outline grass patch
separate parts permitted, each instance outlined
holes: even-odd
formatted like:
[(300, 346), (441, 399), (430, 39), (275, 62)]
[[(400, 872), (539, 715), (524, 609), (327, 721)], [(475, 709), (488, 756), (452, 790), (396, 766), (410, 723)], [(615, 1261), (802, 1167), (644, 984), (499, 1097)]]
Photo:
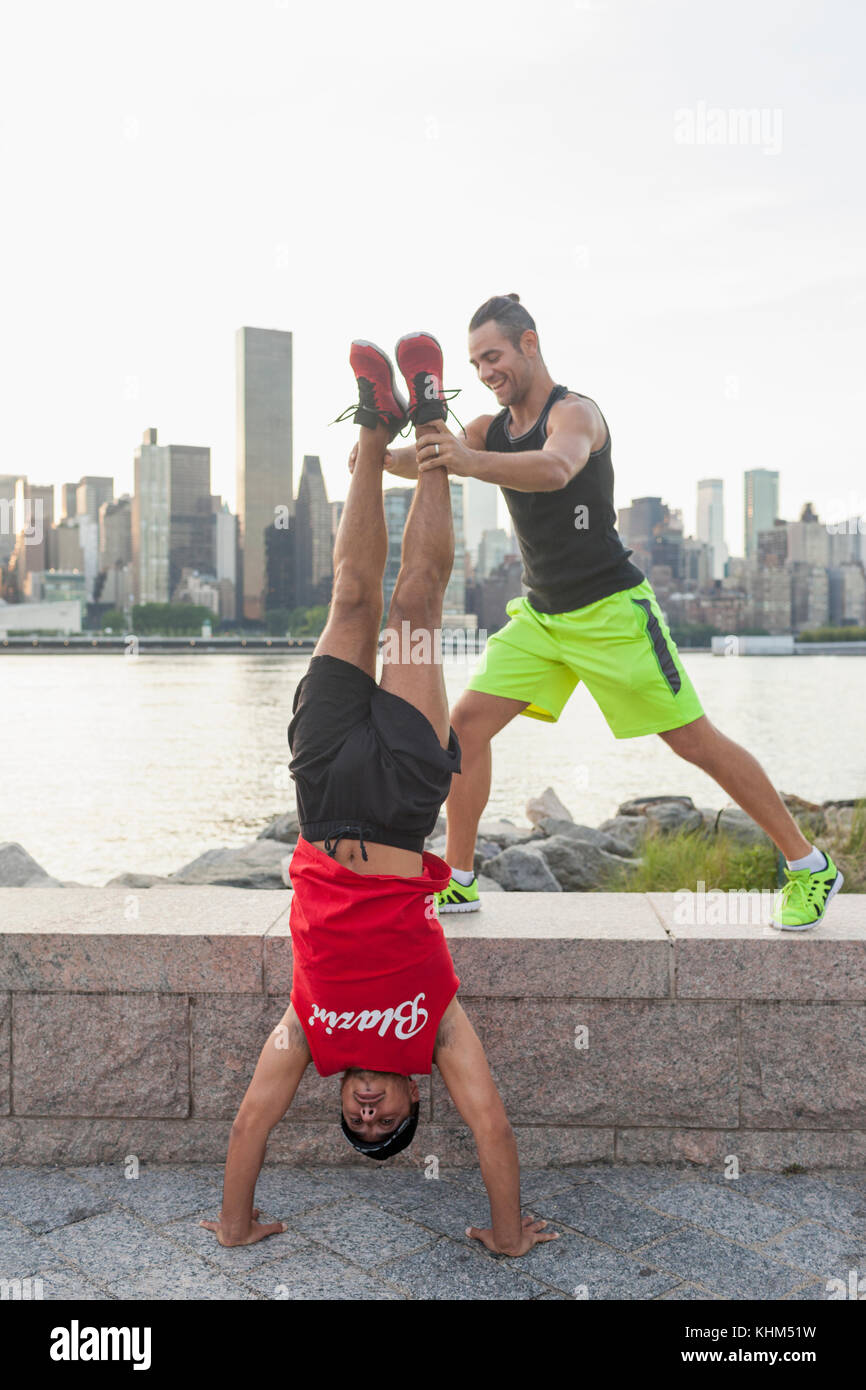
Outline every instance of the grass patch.
[(642, 862), (635, 870), (615, 870), (604, 884), (607, 891), (650, 892), (673, 892), (688, 888), (694, 890), (697, 882), (703, 880), (706, 890), (730, 891), (776, 889), (777, 856), (773, 845), (744, 845), (723, 833), (708, 838), (690, 832), (666, 835), (653, 834), (646, 839), (640, 851)]
[(843, 847), (845, 853), (850, 855), (857, 859), (866, 855), (866, 797), (858, 801), (854, 808), (854, 813), (850, 835)]

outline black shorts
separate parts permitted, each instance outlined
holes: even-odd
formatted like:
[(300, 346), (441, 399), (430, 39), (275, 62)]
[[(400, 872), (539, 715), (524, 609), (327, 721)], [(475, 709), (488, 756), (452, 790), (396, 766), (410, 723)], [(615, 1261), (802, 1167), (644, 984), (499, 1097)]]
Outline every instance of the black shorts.
[(330, 655), (313, 656), (294, 696), (288, 739), (292, 756), (289, 766), (296, 788), (297, 808), (301, 835), (308, 841), (343, 838), (373, 841), (421, 853), (449, 791), (452, 773), (460, 773), (461, 751), (454, 729), (450, 727), (448, 749), (442, 747), (430, 721), (410, 702), (378, 685), (375, 679), (356, 665)]

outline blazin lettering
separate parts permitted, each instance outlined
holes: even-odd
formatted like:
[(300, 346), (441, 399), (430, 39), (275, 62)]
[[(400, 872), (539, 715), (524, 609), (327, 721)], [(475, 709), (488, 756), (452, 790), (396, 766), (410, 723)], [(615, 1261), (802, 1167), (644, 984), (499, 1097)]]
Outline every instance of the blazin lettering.
[(319, 1020), (325, 1027), (325, 1032), (330, 1035), (336, 1029), (356, 1029), (360, 1032), (377, 1029), (380, 1037), (384, 1037), (390, 1026), (394, 1023), (393, 1036), (399, 1039), (409, 1039), (422, 1030), (428, 1019), (428, 1012), (419, 1003), (427, 996), (421, 991), (413, 1000), (408, 1000), (395, 1007), (379, 1010), (361, 1010), (357, 1012), (338, 1012), (313, 1004), (308, 1022), (312, 1025)]

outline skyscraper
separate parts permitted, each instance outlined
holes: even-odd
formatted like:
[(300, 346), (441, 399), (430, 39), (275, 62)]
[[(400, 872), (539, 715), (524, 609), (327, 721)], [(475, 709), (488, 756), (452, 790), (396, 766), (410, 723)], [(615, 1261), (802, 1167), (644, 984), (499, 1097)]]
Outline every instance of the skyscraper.
[(293, 514), (292, 427), (292, 333), (244, 326), (236, 333), (237, 499), (239, 535), (242, 553), (242, 601), (239, 605), (240, 616), (256, 621), (262, 618), (265, 610), (266, 568), (265, 532), (274, 525), (278, 507), (287, 509), (286, 515)]
[(498, 529), (498, 488), (477, 478), (468, 477), (464, 484), (465, 515), (464, 519), (465, 547), (475, 559), (482, 536), (485, 531), (493, 531)]
[(747, 560), (757, 557), (757, 536), (759, 532), (771, 530), (778, 513), (778, 494), (779, 472), (760, 468), (746, 471), (744, 475), (744, 555)]
[(132, 511), (133, 597), (137, 604), (169, 602), (170, 498), (171, 469), (170, 448), (157, 444), (157, 429), (151, 427), (144, 432), (142, 444), (134, 452), (134, 491)]
[(297, 577), (298, 605), (310, 606), (329, 602), (333, 576), (332, 557), (333, 550), (332, 515), (318, 456), (305, 455), (295, 508), (298, 573)]
[(0, 563), (6, 563), (14, 550), (16, 534), (15, 513), (15, 501), (17, 486), (20, 479), (18, 474), (0, 474)]
[[(451, 575), (443, 599), (443, 614), (463, 615), (466, 611), (465, 544), (464, 521), (464, 488), (461, 478), (450, 478), (449, 482), (454, 540), (454, 560)], [(495, 489), (491, 488), (492, 492), (496, 495)]]
[[(100, 506), (105, 502), (112, 501), (114, 494), (114, 481), (112, 477), (87, 475), (81, 478), (76, 488), (76, 501), (75, 512), (71, 515), (86, 516), (98, 522)], [(66, 499), (64, 494), (64, 504)]]
[(383, 496), (388, 542), (388, 549), (383, 581), (384, 619), (387, 620), (389, 606), (400, 568), (404, 527), (415, 491), (415, 487), (396, 487), (385, 489)]
[(712, 579), (720, 579), (724, 577), (724, 568), (727, 557), (727, 549), (724, 538), (724, 518), (723, 479), (707, 479), (697, 482), (697, 538), (712, 547), (711, 575)]
[(169, 595), (173, 595), (185, 568), (207, 573), (214, 573), (214, 538), (211, 506), (211, 469), (210, 448), (201, 446), (169, 445), (170, 479)]

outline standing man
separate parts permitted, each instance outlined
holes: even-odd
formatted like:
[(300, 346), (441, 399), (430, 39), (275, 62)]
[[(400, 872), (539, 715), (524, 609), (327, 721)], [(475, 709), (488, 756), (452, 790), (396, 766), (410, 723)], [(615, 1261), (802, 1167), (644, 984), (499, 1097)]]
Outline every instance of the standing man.
[(648, 580), (632, 562), (615, 529), (610, 431), (595, 401), (554, 381), (542, 357), (535, 322), (515, 295), (492, 297), (475, 312), (469, 326), (469, 358), (481, 381), (493, 392), (500, 410), (473, 420), (459, 439), (439, 420), (432, 423), (437, 435), (417, 440), (415, 449), (393, 449), (385, 465), (400, 476), (416, 476), (443, 463), (452, 475), (477, 478), (500, 487), (514, 523), (529, 593), (507, 603), (508, 624), (489, 639), (482, 661), (450, 716), (462, 749), (462, 772), (448, 795), (446, 859), (453, 872), (451, 882), (438, 899), (439, 912), (478, 910), (480, 899), (473, 869), (477, 828), (491, 789), (491, 739), (518, 714), (555, 723), (578, 682), (583, 680), (617, 739), (657, 734), (682, 758), (702, 768), (763, 828), (786, 858), (786, 884), (775, 900), (772, 922), (785, 929), (804, 930), (818, 924), (844, 879), (830, 858), (803, 836), (759, 762), (711, 724), (686, 673)]

